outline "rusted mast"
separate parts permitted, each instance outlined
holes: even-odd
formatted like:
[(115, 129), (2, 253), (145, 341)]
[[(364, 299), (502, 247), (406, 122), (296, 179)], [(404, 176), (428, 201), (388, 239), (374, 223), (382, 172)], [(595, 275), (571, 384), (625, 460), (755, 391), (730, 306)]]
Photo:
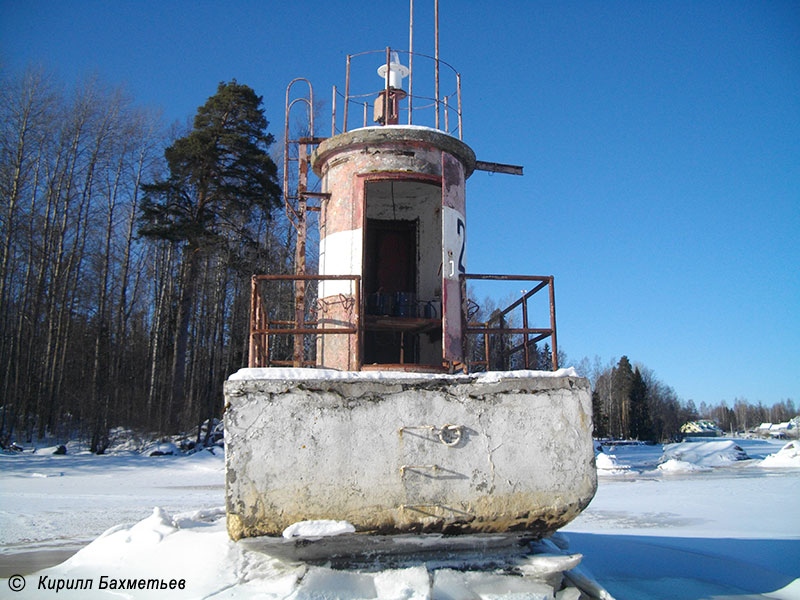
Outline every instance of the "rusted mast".
[[(287, 214), (296, 231), (295, 266), (295, 274), (303, 277), (306, 273), (307, 199), (308, 163), (308, 140), (314, 140), (313, 89), (310, 82), (304, 78), (296, 78), (287, 87), (286, 96), (284, 140), (284, 174), (283, 191)], [(306, 103), (308, 112), (309, 137), (294, 141), (289, 139), (289, 116), (291, 107), (298, 101)], [(305, 322), (305, 281), (298, 279), (295, 283), (295, 323), (297, 329), (302, 329)], [(296, 160), (298, 164), (298, 177), (296, 195), (290, 196), (288, 169), (290, 143), (298, 143), (298, 154)], [(298, 334), (294, 336), (293, 366), (302, 368), (304, 359), (304, 335)], [(309, 88), (308, 98), (299, 98), (289, 101), (291, 86), (298, 81), (305, 81)], [(296, 199), (298, 204), (297, 210), (292, 206), (291, 199)]]
[(408, 125), (412, 124), (413, 88), (413, 16), (414, 0), (410, 0), (409, 23), (409, 79), (408, 84), (409, 88), (408, 95)]
[(459, 139), (463, 139), (462, 122), (462, 116), (461, 93), (461, 77), (459, 73), (456, 73), (457, 91), (458, 120)]
[(345, 81), (344, 104), (344, 113), (343, 118), (342, 133), (348, 132), (348, 110), (349, 100), (350, 78), (350, 69), (351, 55), (348, 54), (346, 60), (346, 77)]
[[(301, 142), (298, 146), (298, 181), (297, 185), (298, 207), (298, 217), (295, 260), (295, 273), (299, 275), (306, 275), (306, 244), (307, 228), (306, 209), (307, 201), (305, 195), (307, 188), (308, 167), (307, 156), (307, 145)], [(305, 322), (305, 281), (298, 279), (295, 283), (295, 317), (296, 327), (302, 329)], [(294, 340), (293, 367), (302, 367), (304, 358), (304, 334), (297, 334)], [(313, 129), (310, 136), (313, 137)]]
[(386, 62), (385, 85), (383, 101), (384, 105), (384, 111), (383, 124), (388, 125), (391, 121), (390, 108), (393, 104), (390, 100), (390, 73), (391, 51), (389, 45), (386, 48)]
[(336, 128), (336, 98), (337, 92), (336, 85), (333, 85), (332, 94), (332, 108), (331, 131), (331, 137), (336, 136), (335, 126)]
[(439, 90), (439, 7), (438, 0), (435, 0), (435, 47), (435, 128), (439, 130), (439, 97), (440, 99)]

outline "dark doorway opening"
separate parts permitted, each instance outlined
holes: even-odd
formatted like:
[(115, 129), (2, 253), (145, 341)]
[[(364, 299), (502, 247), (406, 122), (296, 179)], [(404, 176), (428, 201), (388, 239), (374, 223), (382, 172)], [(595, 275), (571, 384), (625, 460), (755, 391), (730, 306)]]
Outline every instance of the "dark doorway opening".
[[(416, 317), (417, 271), (417, 221), (398, 220), (367, 219), (365, 241), (364, 291), (366, 296), (366, 315), (400, 319)], [(364, 364), (418, 363), (418, 334), (394, 330), (367, 329), (364, 334)]]
[(416, 221), (367, 219), (365, 266), (365, 288), (367, 294), (378, 293), (416, 293), (416, 287), (417, 225)]

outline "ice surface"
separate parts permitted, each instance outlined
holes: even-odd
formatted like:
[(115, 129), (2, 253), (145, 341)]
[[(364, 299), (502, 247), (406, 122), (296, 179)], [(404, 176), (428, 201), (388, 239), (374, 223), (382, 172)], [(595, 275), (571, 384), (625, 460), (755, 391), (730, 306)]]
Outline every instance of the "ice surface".
[[(64, 563), (27, 576), (28, 586), (13, 598), (40, 598), (35, 586), (39, 576), (100, 578), (185, 578), (186, 588), (156, 597), (183, 598), (373, 598), (409, 600), (452, 597), (491, 598), (551, 597), (521, 577), (494, 571), (431, 569), (420, 563), (403, 569), (387, 568), (339, 570), (283, 562), (230, 541), (225, 528), (223, 456), (203, 452), (189, 456), (148, 457), (128, 454), (54, 456), (28, 452), (0, 456), (0, 556), (94, 537), (94, 541)], [(700, 598), (797, 600), (800, 596), (800, 513), (797, 509), (800, 470), (757, 468), (754, 461), (726, 461), (710, 469), (674, 476), (654, 468), (666, 450), (658, 446), (618, 445), (614, 450), (616, 468), (628, 468), (629, 477), (602, 478), (593, 503), (558, 536), (558, 543), (570, 542), (567, 552), (584, 554), (579, 568), (592, 575), (618, 599), (696, 600)], [(796, 451), (796, 445), (764, 440), (733, 440), (747, 455), (757, 459)], [(106, 598), (96, 587), (93, 591), (60, 591), (58, 598)], [(153, 594), (128, 592), (120, 597), (149, 598)], [(707, 448), (696, 455), (707, 456)]]
[(489, 600), (493, 598), (502, 598), (534, 600), (552, 600), (553, 596), (552, 588), (538, 581), (516, 577), (510, 577), (498, 574), (479, 573), (458, 571), (450, 569), (441, 569), (435, 572), (432, 591), (432, 596), (438, 600), (453, 600), (472, 599)]
[[(800, 471), (793, 469), (774, 470), (754, 468), (761, 461), (720, 461), (717, 466), (682, 472), (655, 469), (656, 462), (666, 454), (669, 447), (620, 445), (615, 447), (618, 462), (632, 466), (638, 472), (630, 478), (601, 478), (595, 498), (581, 516), (560, 531), (570, 540), (570, 550), (585, 555), (581, 566), (586, 568), (618, 599), (696, 600), (706, 598), (732, 600), (786, 598), (800, 599), (800, 584), (794, 583), (800, 573), (800, 511), (796, 510), (796, 498), (800, 490)], [(738, 444), (746, 455), (758, 459), (777, 452), (782, 445), (772, 440), (718, 440), (716, 450)], [(705, 440), (675, 445), (700, 462), (714, 447)], [(672, 457), (660, 464), (668, 465)]]
[(205, 450), (189, 456), (167, 456), (151, 457), (127, 451), (96, 456), (70, 446), (66, 456), (26, 452), (13, 455), (0, 455), (0, 545), (2, 552), (83, 546), (108, 528), (121, 523), (135, 523), (151, 514), (154, 506), (159, 506), (172, 514), (218, 506), (224, 502), (224, 482), (225, 474), (224, 453), (217, 448), (214, 454)]
[(710, 468), (706, 467), (690, 462), (673, 458), (668, 460), (665, 462), (658, 465), (658, 469), (663, 472), (675, 473), (678, 472), (683, 473), (697, 471), (710, 470)]

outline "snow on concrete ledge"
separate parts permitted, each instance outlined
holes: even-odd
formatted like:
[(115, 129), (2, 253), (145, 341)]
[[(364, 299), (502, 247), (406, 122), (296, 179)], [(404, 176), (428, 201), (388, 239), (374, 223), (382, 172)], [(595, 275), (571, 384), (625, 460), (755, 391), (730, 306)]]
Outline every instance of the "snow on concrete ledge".
[(514, 371), (495, 371), (467, 374), (446, 374), (411, 372), (391, 370), (381, 371), (340, 371), (331, 369), (315, 368), (292, 368), (270, 367), (268, 368), (243, 368), (230, 376), (228, 381), (260, 380), (303, 381), (334, 380), (383, 380), (387, 379), (432, 380), (450, 380), (461, 383), (466, 379), (479, 383), (495, 383), (503, 379), (520, 378), (578, 377), (576, 370), (572, 367), (551, 371), (518, 370)]
[(285, 529), (282, 534), (283, 537), (289, 539), (295, 537), (313, 538), (339, 535), (356, 532), (355, 527), (347, 521), (323, 520), (308, 520), (294, 523)]

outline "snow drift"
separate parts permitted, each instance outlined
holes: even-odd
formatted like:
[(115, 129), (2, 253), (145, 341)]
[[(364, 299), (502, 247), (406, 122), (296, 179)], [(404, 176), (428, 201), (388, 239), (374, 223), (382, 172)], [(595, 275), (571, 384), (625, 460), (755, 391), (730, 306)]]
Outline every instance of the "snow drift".
[[(733, 441), (713, 441), (711, 442), (684, 442), (665, 445), (663, 449), (663, 454), (659, 462), (663, 464), (673, 460), (689, 463), (701, 467), (715, 467), (728, 466), (738, 461), (746, 460), (750, 458), (744, 450)], [(665, 470), (675, 470), (680, 464), (674, 463)]]
[(620, 464), (617, 459), (616, 455), (601, 452), (596, 455), (596, 464), (599, 477), (600, 476), (606, 476), (623, 475), (631, 473), (629, 465)]
[(680, 473), (702, 471), (707, 471), (711, 469), (691, 462), (672, 458), (658, 465), (658, 470), (667, 473)]
[(784, 446), (776, 453), (766, 456), (760, 464), (763, 467), (800, 468), (800, 441), (791, 441)]
[[(461, 566), (433, 568), (428, 564), (415, 564), (402, 568), (355, 570), (341, 570), (295, 562), (285, 562), (258, 551), (252, 551), (228, 539), (224, 523), (224, 508), (219, 508), (173, 516), (157, 506), (149, 517), (131, 526), (114, 526), (63, 564), (28, 575), (27, 584), (14, 598), (40, 598), (43, 591), (56, 591), (59, 598), (207, 598), (220, 596), (226, 598), (361, 599), (407, 600), (473, 598), (525, 598), (531, 600), (553, 600), (555, 592), (565, 586), (559, 597), (576, 598), (581, 594), (571, 581), (564, 582), (562, 572), (570, 571), (569, 577), (586, 578), (585, 572), (579, 569), (580, 554), (564, 555), (552, 544), (547, 546), (548, 553), (521, 556), (515, 564), (523, 576), (505, 573), (501, 570), (466, 570)], [(347, 523), (330, 521), (299, 522), (290, 534), (321, 536), (348, 533), (353, 527)], [(590, 578), (581, 584), (608, 593)]]

